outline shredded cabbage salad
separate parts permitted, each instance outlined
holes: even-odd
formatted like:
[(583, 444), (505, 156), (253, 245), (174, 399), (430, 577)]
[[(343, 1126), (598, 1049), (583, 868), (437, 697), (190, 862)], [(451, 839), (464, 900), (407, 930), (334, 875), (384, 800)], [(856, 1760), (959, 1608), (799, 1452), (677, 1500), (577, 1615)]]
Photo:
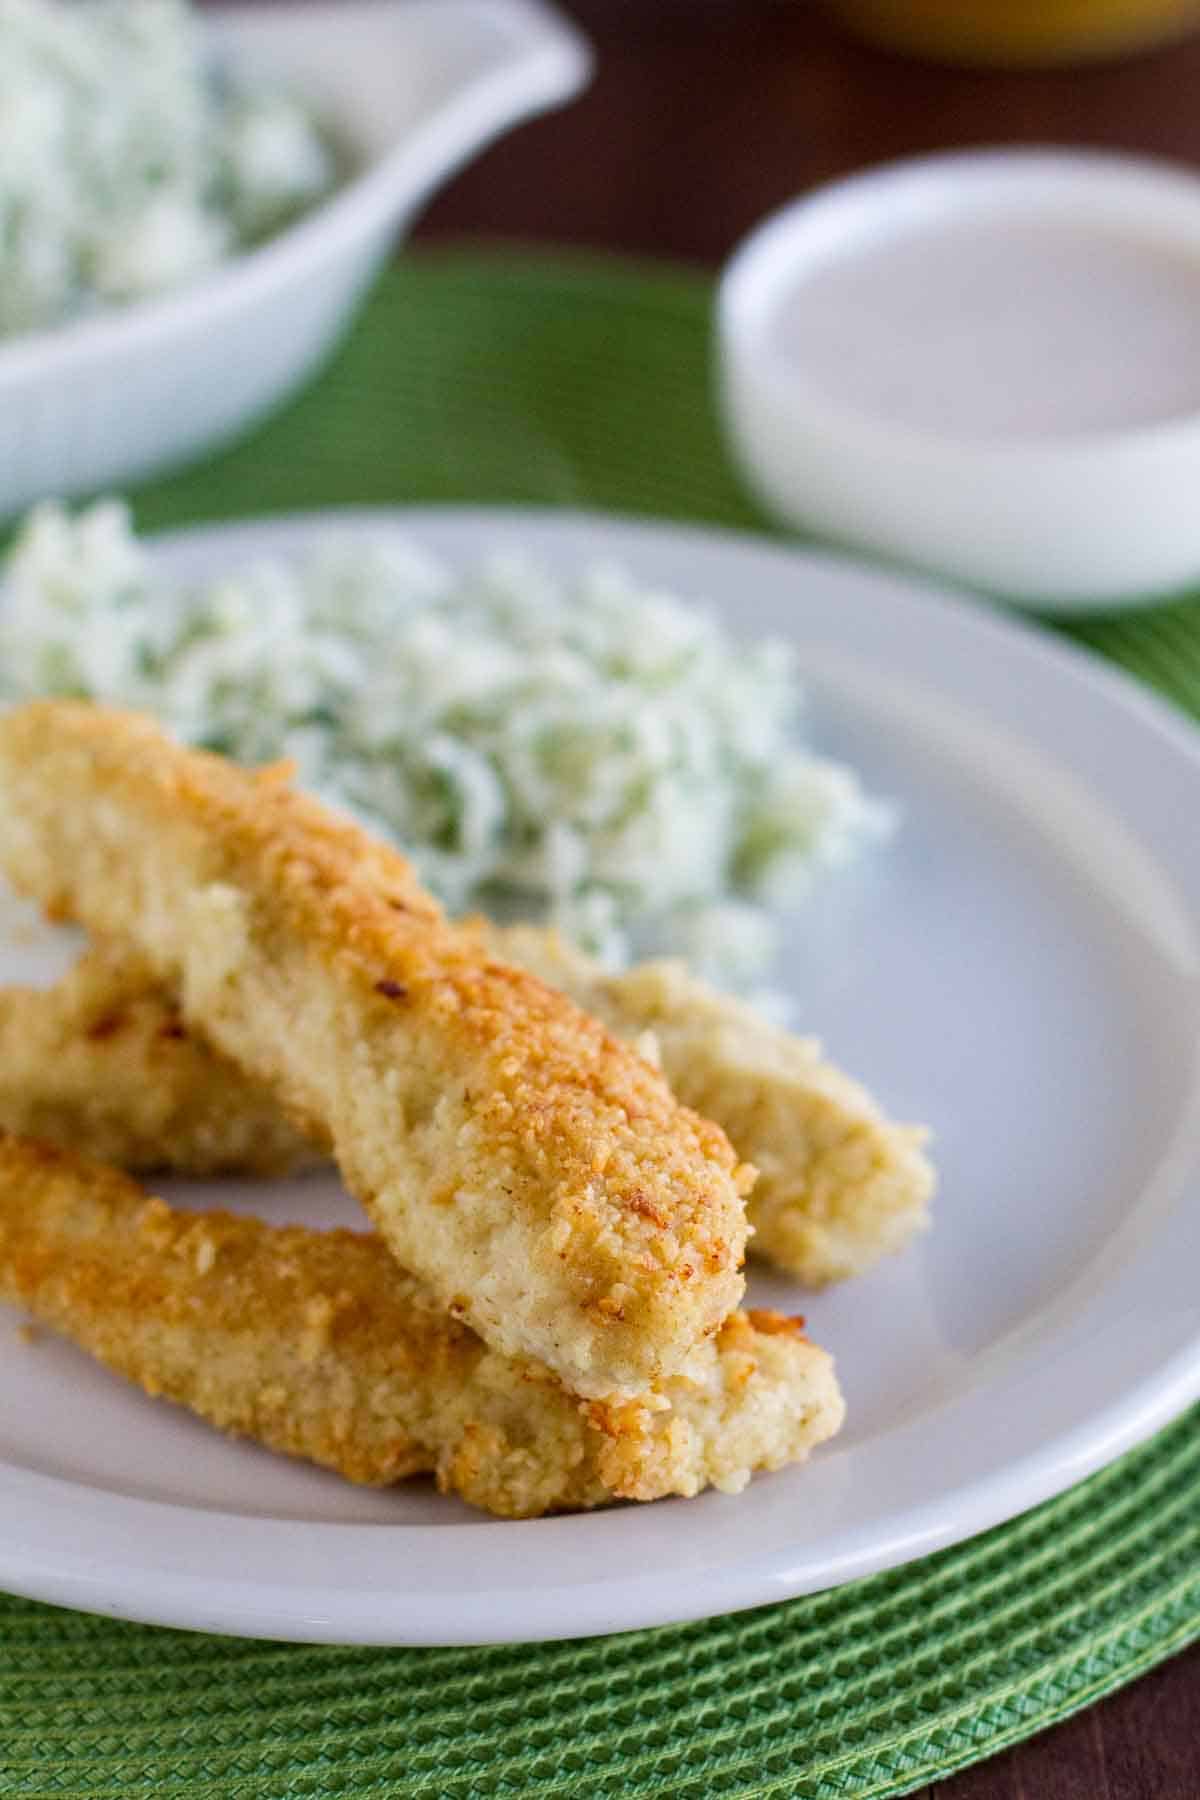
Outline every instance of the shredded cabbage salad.
[(329, 189), (334, 173), (330, 150), (304, 107), (278, 91), (221, 78), (210, 65), (200, 28), (185, 0), (0, 0), (0, 335), (59, 325), (84, 314), (175, 288), (275, 230)]
[(26, 520), (9, 559), (0, 613), (0, 692), (9, 701), (47, 694), (89, 697), (153, 711), (181, 738), (251, 764), (291, 757), (301, 783), (401, 846), (448, 908), (548, 920), (615, 965), (637, 954), (676, 952), (720, 980), (749, 981), (767, 964), (775, 941), (774, 909), (800, 894), (815, 872), (845, 859), (888, 824), (888, 809), (866, 796), (852, 770), (815, 757), (798, 736), (803, 697), (792, 650), (784, 643), (735, 644), (711, 613), (640, 585), (620, 567), (594, 566), (564, 579), (511, 550), (466, 571), (448, 567), (399, 535), (325, 537), (295, 560), (261, 560), (192, 586), (170, 579), (133, 534), (125, 505), (110, 500), (75, 515), (47, 504)]

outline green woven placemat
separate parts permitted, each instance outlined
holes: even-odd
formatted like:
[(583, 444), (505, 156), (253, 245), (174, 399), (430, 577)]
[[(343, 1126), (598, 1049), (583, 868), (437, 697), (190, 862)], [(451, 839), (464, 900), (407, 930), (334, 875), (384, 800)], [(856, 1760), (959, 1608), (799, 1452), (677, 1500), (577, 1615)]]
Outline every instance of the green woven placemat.
[[(549, 1646), (427, 1651), (311, 1648), (194, 1637), (0, 1599), (0, 1794), (204, 1797), (450, 1797), (793, 1796), (805, 1800), (899, 1795), (1029, 1735), (1131, 1678), (1200, 1634), (1200, 1412), (1065, 1496), (960, 1548), (836, 1592), (696, 1625)], [(708, 285), (696, 277), (604, 264), (479, 255), (414, 258), (384, 280), (350, 343), (316, 387), (236, 451), (139, 495), (139, 523), (151, 527), (263, 510), (414, 500), (539, 501), (759, 526), (721, 451), (708, 386)], [(1200, 601), (1071, 627), (1073, 633), (1200, 713)]]

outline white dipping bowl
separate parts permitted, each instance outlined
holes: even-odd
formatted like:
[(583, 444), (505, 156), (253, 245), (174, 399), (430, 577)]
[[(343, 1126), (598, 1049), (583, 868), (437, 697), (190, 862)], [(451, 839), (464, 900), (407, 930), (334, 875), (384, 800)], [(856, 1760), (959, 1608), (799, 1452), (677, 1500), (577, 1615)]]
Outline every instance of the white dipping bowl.
[(1155, 161), (1071, 151), (992, 151), (934, 157), (886, 167), (825, 188), (777, 213), (750, 237), (723, 274), (718, 311), (722, 405), (734, 451), (753, 490), (782, 519), (847, 544), (954, 577), (994, 594), (1067, 612), (1160, 599), (1200, 580), (1200, 178)]
[(174, 294), (49, 331), (0, 338), (0, 516), (48, 495), (73, 495), (176, 465), (238, 434), (302, 383), (339, 340), (372, 277), (402, 228), (435, 187), (507, 126), (569, 98), (586, 80), (591, 62), (583, 37), (540, 0), (326, 0), (325, 4), (247, 5), (214, 15), (209, 28), (215, 57), (275, 76), (312, 104), (351, 154), (353, 172), (329, 198), (269, 241)]

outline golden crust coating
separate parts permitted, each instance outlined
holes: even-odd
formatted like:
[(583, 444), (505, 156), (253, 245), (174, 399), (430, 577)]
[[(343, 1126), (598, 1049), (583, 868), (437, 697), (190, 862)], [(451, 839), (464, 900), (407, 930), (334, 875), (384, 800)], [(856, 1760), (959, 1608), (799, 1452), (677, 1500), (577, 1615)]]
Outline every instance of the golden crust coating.
[(813, 1287), (863, 1273), (884, 1255), (902, 1248), (928, 1226), (935, 1173), (924, 1151), (925, 1130), (888, 1121), (865, 1089), (822, 1058), (820, 1045), (764, 1022), (751, 1008), (704, 985), (676, 961), (647, 962), (613, 975), (554, 933), (532, 927), (495, 928), (476, 923), (498, 952), (558, 987), (616, 1034), (633, 1039), (650, 1032), (663, 1071), (680, 1101), (719, 1122), (742, 1157), (759, 1171), (748, 1201), (752, 1250)]
[(679, 1106), (661, 1074), (550, 987), (489, 955), (477, 935), (450, 926), (403, 859), (291, 787), (280, 769), (250, 774), (217, 757), (180, 748), (147, 718), (72, 702), (33, 702), (0, 719), (0, 860), (16, 887), (101, 935), (129, 938), (159, 978), (180, 992), (184, 1017), (250, 1075), (273, 1090), (295, 1123), (330, 1142), (343, 1175), (397, 1256), (500, 1351), (539, 1359), (587, 1398), (633, 1397), (680, 1370), (738, 1303), (747, 1226), (742, 1195), (752, 1179), (718, 1127)]
[(536, 1363), (501, 1356), (442, 1310), (373, 1235), (272, 1226), (231, 1214), (176, 1212), (120, 1174), (47, 1147), (3, 1137), (0, 1141), (0, 1299), (23, 1307), (146, 1391), (185, 1405), (222, 1430), (335, 1470), (352, 1481), (381, 1486), (430, 1470), (442, 1489), (507, 1518), (695, 1492), (710, 1484), (735, 1492), (753, 1472), (800, 1460), (839, 1428), (843, 1408), (829, 1357), (803, 1337), (800, 1322), (771, 1313), (733, 1314), (693, 1360), (694, 1372), (635, 1402), (581, 1402)]
[(231, 1173), (278, 1175), (316, 1160), (316, 1151), (287, 1123), (272, 1096), (211, 1049), (183, 1023), (178, 1004), (135, 955), (103, 942), (90, 948), (54, 988), (0, 988), (0, 1130), (45, 1141), (130, 1170), (174, 1169), (198, 1176)]
[[(923, 1149), (924, 1131), (887, 1121), (866, 1090), (821, 1058), (819, 1045), (773, 1027), (740, 1003), (708, 988), (675, 962), (653, 962), (613, 975), (550, 931), (538, 928), (481, 926), (499, 954), (559, 988), (617, 1035), (637, 1040), (658, 1058), (677, 1097), (720, 1122), (741, 1155), (760, 1170), (747, 1207), (756, 1232), (750, 1249), (813, 1287), (863, 1272), (884, 1254), (901, 1248), (927, 1226), (935, 1176)], [(313, 1155), (261, 1090), (181, 1027), (177, 1006), (133, 956), (103, 943), (89, 951), (66, 980), (51, 990), (0, 990), (0, 1128), (35, 1136), (135, 1170), (168, 1167), (187, 1173), (276, 1173)]]

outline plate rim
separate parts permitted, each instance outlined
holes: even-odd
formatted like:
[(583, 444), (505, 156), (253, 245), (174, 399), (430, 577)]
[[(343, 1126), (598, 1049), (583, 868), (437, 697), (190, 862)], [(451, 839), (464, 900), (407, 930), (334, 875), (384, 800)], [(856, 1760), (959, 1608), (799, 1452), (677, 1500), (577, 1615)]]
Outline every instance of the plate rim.
[[(387, 1526), (269, 1519), (123, 1495), (8, 1464), (0, 1500), (0, 1587), (26, 1597), (144, 1622), (242, 1636), (325, 1643), (464, 1645), (587, 1636), (704, 1618), (842, 1585), (964, 1541), (1073, 1486), (1158, 1430), (1200, 1396), (1200, 1324), (1197, 1319), (1191, 1339), (1150, 1375), (999, 1475), (989, 1473), (900, 1513), (885, 1539), (863, 1543), (861, 1527), (836, 1536), (820, 1570), (773, 1550), (703, 1569), (704, 1581), (690, 1581), (685, 1571), (529, 1588), (528, 1582), (456, 1593), (453, 1602), (392, 1588), (397, 1612), (381, 1609), (379, 1588), (223, 1577), (203, 1568), (153, 1567), (129, 1554), (162, 1529), (171, 1540), (196, 1528), (202, 1543), (218, 1519), (236, 1519), (243, 1536), (293, 1540), (317, 1532), (359, 1561), (375, 1554), (379, 1531), (450, 1534), (462, 1545), (460, 1526)], [(152, 548), (170, 554), (199, 541), (279, 530), (298, 538), (331, 528), (402, 530), (419, 538), (423, 524), (512, 533), (524, 527), (619, 532), (623, 555), (635, 552), (635, 539), (674, 539), (690, 553), (715, 544), (779, 559), (809, 576), (825, 571), (878, 586), (990, 643), (1022, 647), (1107, 706), (1116, 706), (1189, 766), (1191, 780), (1200, 782), (1200, 734), (1184, 713), (1097, 654), (952, 588), (821, 548), (739, 529), (599, 511), (540, 507), (419, 504), (319, 509), (204, 522), (148, 536)], [(473, 1526), (469, 1543), (483, 1548), (483, 1533), (512, 1540), (569, 1526), (597, 1525), (603, 1515)], [(65, 1550), (67, 1521), (78, 1523), (82, 1494), (93, 1533), (83, 1550)]]

